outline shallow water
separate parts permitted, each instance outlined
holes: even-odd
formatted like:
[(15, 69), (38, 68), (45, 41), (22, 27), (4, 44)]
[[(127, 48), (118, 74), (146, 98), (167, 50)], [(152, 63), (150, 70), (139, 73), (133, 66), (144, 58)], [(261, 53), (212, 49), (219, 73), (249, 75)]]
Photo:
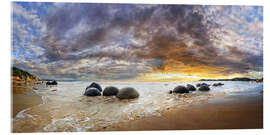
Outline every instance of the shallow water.
[[(188, 94), (168, 94), (168, 91), (179, 85), (185, 85), (188, 83), (166, 82), (135, 82), (129, 83), (125, 82), (121, 83), (111, 82), (107, 82), (99, 83), (103, 89), (108, 86), (115, 86), (120, 89), (126, 87), (133, 87), (140, 93), (140, 97), (138, 99), (126, 100), (120, 100), (114, 96), (110, 97), (105, 97), (101, 96), (95, 97), (89, 97), (83, 96), (83, 92), (90, 82), (78, 81), (73, 82), (59, 82), (57, 86), (48, 87), (44, 85), (33, 86), (39, 89), (34, 91), (42, 97), (43, 103), (39, 105), (23, 110), (13, 118), (13, 132), (44, 132), (67, 131), (88, 131), (103, 130), (107, 127), (120, 122), (126, 122), (147, 117), (162, 116), (162, 112), (170, 109), (171, 108), (181, 107), (195, 103), (202, 102), (212, 97), (237, 94), (249, 95), (250, 94), (258, 94), (263, 88), (263, 84), (254, 82), (237, 82), (223, 81), (225, 85), (217, 87), (210, 86), (211, 90), (207, 92), (196, 91)], [(194, 85), (199, 82), (188, 82)], [(216, 82), (207, 82), (205, 83), (212, 84)]]

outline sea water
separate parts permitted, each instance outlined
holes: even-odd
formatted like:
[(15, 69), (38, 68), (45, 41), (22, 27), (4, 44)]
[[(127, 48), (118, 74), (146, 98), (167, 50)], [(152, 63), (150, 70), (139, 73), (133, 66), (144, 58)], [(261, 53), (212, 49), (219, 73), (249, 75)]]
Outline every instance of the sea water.
[[(210, 91), (206, 92), (196, 91), (186, 94), (168, 94), (168, 91), (179, 85), (183, 85), (190, 84), (194, 85), (201, 82), (98, 82), (102, 87), (103, 89), (108, 86), (114, 86), (120, 89), (126, 87), (133, 87), (138, 91), (140, 95), (138, 99), (124, 100), (120, 100), (114, 96), (107, 97), (103, 96), (91, 97), (83, 96), (86, 87), (91, 84), (91, 82), (81, 81), (77, 81), (67, 82), (63, 81), (59, 82), (57, 86), (37, 85), (33, 86), (39, 89), (34, 91), (42, 97), (43, 103), (39, 105), (23, 110), (16, 115), (13, 119), (13, 129), (19, 131), (23, 131), (23, 128), (30, 130), (41, 132), (70, 131), (89, 131), (102, 130), (109, 126), (122, 122), (126, 122), (147, 117), (157, 117), (161, 116), (163, 111), (167, 111), (171, 108), (181, 107), (192, 104), (201, 102), (213, 97), (231, 94), (241, 94), (245, 95), (252, 94), (258, 94), (263, 88), (263, 83), (234, 81), (223, 81), (224, 85), (216, 87), (210, 86)], [(204, 83), (212, 84), (217, 82), (209, 82)], [(24, 127), (26, 123), (31, 127)]]

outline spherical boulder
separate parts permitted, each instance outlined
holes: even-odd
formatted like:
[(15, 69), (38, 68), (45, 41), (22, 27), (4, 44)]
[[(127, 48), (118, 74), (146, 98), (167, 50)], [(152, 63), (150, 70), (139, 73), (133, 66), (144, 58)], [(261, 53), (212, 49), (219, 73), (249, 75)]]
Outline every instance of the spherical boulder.
[(99, 90), (101, 93), (102, 91), (102, 89), (100, 85), (94, 82), (93, 83), (86, 88), (86, 89), (91, 88), (95, 88)]
[(89, 89), (85, 90), (84, 95), (87, 96), (101, 96), (101, 92), (96, 88), (87, 88)]
[(120, 89), (117, 95), (118, 98), (121, 99), (131, 99), (138, 98), (139, 97), (139, 93), (133, 88), (129, 87), (124, 88)]
[(180, 85), (178, 86), (173, 89), (173, 93), (189, 93), (188, 89), (184, 86)]
[(189, 84), (186, 85), (188, 86), (186, 86), (189, 91), (195, 91), (196, 89), (193, 85)]
[(103, 96), (112, 96), (117, 95), (117, 94), (119, 91), (119, 89), (115, 87), (111, 86), (110, 87), (106, 87), (103, 92)]
[(200, 91), (209, 91), (210, 90), (209, 86), (205, 85), (201, 85), (199, 88)]

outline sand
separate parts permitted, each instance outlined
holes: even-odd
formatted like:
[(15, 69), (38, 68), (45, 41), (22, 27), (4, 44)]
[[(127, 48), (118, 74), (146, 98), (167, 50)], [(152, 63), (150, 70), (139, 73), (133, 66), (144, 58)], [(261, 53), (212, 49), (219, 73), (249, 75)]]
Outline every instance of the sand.
[(263, 129), (263, 96), (264, 95), (260, 94), (255, 96), (249, 97), (233, 96), (219, 97), (211, 99), (203, 103), (188, 106), (188, 107), (174, 109), (163, 112), (162, 116), (158, 117), (146, 118), (125, 123), (121, 123), (110, 127), (107, 127), (103, 130), (112, 131), (122, 131), (155, 130), (188, 130), (211, 129)]
[(43, 103), (42, 102), (41, 96), (37, 95), (34, 91), (28, 88), (28, 86), (13, 86), (11, 98), (12, 100), (12, 111), (11, 109), (12, 114), (12, 118), (14, 118), (17, 114), (18, 113), (23, 110), (27, 108), (32, 107)]

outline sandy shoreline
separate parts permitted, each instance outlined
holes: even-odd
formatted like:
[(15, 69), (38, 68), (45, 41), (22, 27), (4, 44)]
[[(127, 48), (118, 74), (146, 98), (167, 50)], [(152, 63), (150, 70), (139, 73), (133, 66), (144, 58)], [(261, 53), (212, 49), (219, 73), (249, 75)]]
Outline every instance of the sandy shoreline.
[(192, 105), (182, 108), (173, 109), (162, 113), (162, 116), (158, 117), (147, 118), (136, 120), (126, 123), (122, 123), (108, 127), (103, 130), (112, 131), (122, 131), (155, 130), (188, 130), (211, 129), (263, 129), (263, 94), (254, 96), (250, 97), (229, 96), (223, 97), (219, 97), (207, 100), (206, 102)]
[[(192, 103), (188, 105), (174, 108), (170, 108), (161, 112), (161, 116), (147, 117), (126, 122), (118, 123), (95, 130), (96, 131), (127, 131), (150, 130), (185, 130), (208, 129), (259, 129), (263, 128), (263, 92), (259, 93), (246, 95), (241, 94), (239, 95), (224, 95), (210, 98), (201, 102), (196, 103)], [(41, 96), (37, 95), (33, 90), (29, 89), (25, 92), (21, 93), (16, 93), (12, 94), (12, 110), (13, 108), (12, 117), (14, 118), (17, 113), (27, 108), (36, 106), (43, 103), (42, 102)], [(50, 123), (51, 119), (48, 114), (44, 113), (44, 117), (39, 117), (43, 120), (36, 119), (39, 121), (43, 121), (43, 125), (39, 123), (28, 123), (26, 120), (23, 125), (27, 125), (24, 130), (17, 129), (13, 129), (13, 132), (30, 132), (41, 131), (44, 125)], [(43, 112), (50, 108), (44, 108)]]
[(11, 113), (12, 111), (12, 118), (13, 118), (21, 111), (27, 108), (29, 108), (37, 105), (42, 104), (42, 98), (32, 90), (26, 86), (16, 87), (18, 86), (13, 86), (13, 90), (11, 94), (12, 104)]

